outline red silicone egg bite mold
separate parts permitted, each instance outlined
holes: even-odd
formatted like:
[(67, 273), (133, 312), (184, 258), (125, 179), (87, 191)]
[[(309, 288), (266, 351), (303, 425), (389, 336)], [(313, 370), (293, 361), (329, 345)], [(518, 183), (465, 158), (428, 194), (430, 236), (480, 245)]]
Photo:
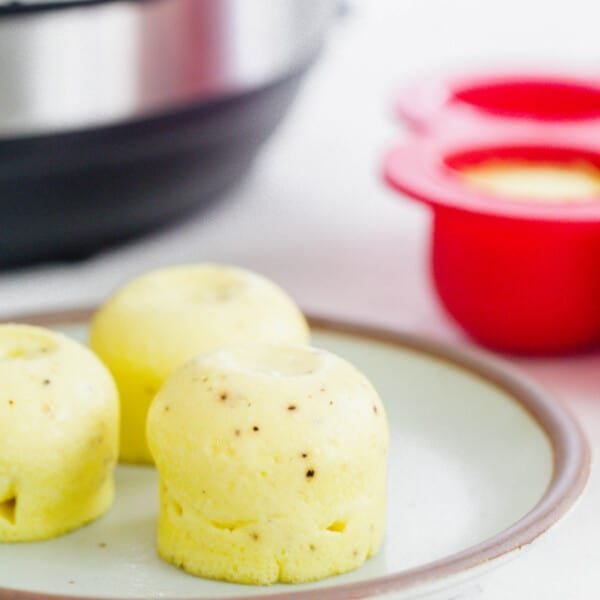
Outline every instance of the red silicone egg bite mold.
[(398, 95), (395, 106), (396, 113), (416, 131), (423, 132), (446, 128), (456, 128), (467, 122), (477, 122), (482, 126), (492, 122), (511, 122), (515, 125), (550, 127), (576, 125), (586, 121), (588, 125), (593, 121), (600, 126), (600, 77), (597, 81), (574, 76), (552, 73), (494, 73), (496, 74), (462, 75), (423, 80), (404, 90)]
[(473, 125), (453, 134), (420, 136), (392, 150), (387, 156), (384, 167), (385, 179), (392, 188), (429, 205), (433, 211), (431, 266), (435, 288), (448, 312), (477, 341), (494, 349), (515, 353), (542, 354), (570, 352), (598, 344), (600, 340), (600, 197), (550, 202), (526, 198), (508, 197), (479, 189), (461, 178), (461, 171), (467, 167), (493, 161), (513, 161), (519, 164), (551, 164), (561, 167), (586, 164), (589, 169), (600, 168), (600, 141), (576, 131), (525, 131), (518, 128), (491, 126), (482, 129)]

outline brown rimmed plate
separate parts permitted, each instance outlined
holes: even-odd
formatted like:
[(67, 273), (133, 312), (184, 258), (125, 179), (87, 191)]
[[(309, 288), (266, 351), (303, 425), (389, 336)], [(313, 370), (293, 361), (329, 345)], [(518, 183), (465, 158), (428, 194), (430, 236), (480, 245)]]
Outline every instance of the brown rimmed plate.
[[(515, 557), (564, 515), (584, 489), (590, 466), (589, 448), (577, 424), (563, 406), (539, 387), (488, 356), (473, 351), (459, 350), (414, 336), (312, 318), (313, 344), (332, 350), (353, 362), (368, 375), (384, 399), (392, 433), (389, 469), (389, 490), (386, 539), (380, 554), (355, 572), (311, 584), (296, 586), (251, 587), (198, 579), (160, 561), (155, 553), (156, 473), (150, 468), (123, 466), (117, 470), (117, 500), (112, 510), (99, 521), (61, 538), (33, 544), (0, 544), (0, 599), (37, 600), (44, 598), (96, 598), (242, 599), (342, 600), (392, 595), (398, 599), (443, 594), (503, 561)], [(13, 319), (53, 327), (84, 341), (90, 312), (83, 310)]]

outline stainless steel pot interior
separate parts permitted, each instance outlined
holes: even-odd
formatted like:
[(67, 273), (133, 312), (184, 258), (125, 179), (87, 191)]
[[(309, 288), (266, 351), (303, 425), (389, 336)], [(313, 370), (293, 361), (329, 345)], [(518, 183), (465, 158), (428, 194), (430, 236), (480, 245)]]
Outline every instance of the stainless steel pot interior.
[(41, 0), (32, 0), (38, 10), (0, 14), (0, 138), (51, 134), (134, 120), (195, 105), (200, 102), (239, 94), (256, 88), (291, 71), (313, 54), (322, 39), (323, 31), (334, 11), (335, 2), (331, 0), (115, 0), (104, 2), (68, 2), (68, 6), (40, 9)]

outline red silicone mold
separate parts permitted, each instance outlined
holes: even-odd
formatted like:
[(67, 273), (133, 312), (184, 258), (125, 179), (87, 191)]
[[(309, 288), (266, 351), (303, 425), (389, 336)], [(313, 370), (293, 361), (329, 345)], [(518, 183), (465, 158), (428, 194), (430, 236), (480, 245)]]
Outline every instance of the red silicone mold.
[(506, 199), (478, 191), (457, 177), (456, 169), (492, 158), (569, 163), (584, 161), (600, 166), (600, 149), (575, 137), (518, 135), (494, 131), (456, 139), (420, 138), (392, 150), (385, 159), (385, 178), (391, 187), (427, 204), (433, 209), (434, 217), (431, 262), (435, 287), (445, 307), (458, 323), (478, 341), (494, 349), (515, 353), (544, 354), (570, 352), (597, 344), (600, 340), (600, 202), (557, 204)]
[(417, 131), (424, 132), (447, 127), (459, 127), (464, 121), (477, 121), (483, 125), (495, 120), (509, 121), (529, 126), (542, 125), (547, 128), (556, 124), (566, 126), (592, 120), (600, 122), (600, 80), (592, 80), (554, 73), (541, 74), (513, 73), (498, 73), (494, 74), (478, 74), (426, 79), (402, 91), (396, 101), (396, 113)]

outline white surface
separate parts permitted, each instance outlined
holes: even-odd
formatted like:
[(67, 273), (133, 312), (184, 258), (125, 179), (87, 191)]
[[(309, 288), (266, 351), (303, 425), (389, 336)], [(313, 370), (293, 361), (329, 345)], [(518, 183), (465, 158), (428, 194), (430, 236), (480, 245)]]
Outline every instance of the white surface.
[[(248, 587), (195, 578), (161, 561), (156, 554), (155, 539), (158, 504), (156, 470), (144, 467), (120, 467), (117, 478), (117, 502), (106, 517), (69, 535), (36, 544), (0, 545), (0, 586), (48, 593), (127, 598), (170, 598), (263, 596), (300, 590), (319, 589), (381, 577), (438, 560), (482, 542), (510, 526), (531, 510), (542, 496), (552, 476), (552, 449), (541, 427), (504, 391), (459, 367), (413, 351), (335, 333), (316, 332), (312, 342), (350, 360), (370, 378), (385, 404), (391, 432), (388, 479), (388, 506), (385, 541), (382, 550), (362, 568), (342, 576), (303, 586)], [(432, 583), (431, 587), (449, 588), (455, 577)], [(81, 328), (66, 331), (84, 339)], [(109, 573), (111, 586), (102, 584)]]
[[(598, 37), (600, 6), (596, 0), (361, 0), (352, 14), (337, 25), (321, 61), (311, 74), (289, 118), (262, 155), (250, 177), (221, 204), (179, 226), (78, 265), (61, 265), (5, 274), (0, 277), (0, 313), (96, 302), (124, 279), (158, 265), (206, 259), (228, 261), (258, 270), (285, 286), (307, 310), (420, 332), (462, 344), (461, 335), (440, 309), (431, 290), (427, 268), (429, 217), (424, 207), (401, 201), (380, 184), (378, 174), (380, 153), (402, 134), (388, 111), (394, 88), (429, 69), (489, 62), (522, 64), (540, 60), (543, 66), (572, 65), (594, 67), (600, 75), (600, 48)], [(485, 577), (471, 589), (469, 598), (529, 600), (589, 600), (600, 597), (600, 474), (594, 472), (585, 497), (564, 524), (522, 558)], [(580, 418), (597, 449), (600, 445), (600, 353), (565, 360), (521, 361), (523, 367), (566, 399)]]

